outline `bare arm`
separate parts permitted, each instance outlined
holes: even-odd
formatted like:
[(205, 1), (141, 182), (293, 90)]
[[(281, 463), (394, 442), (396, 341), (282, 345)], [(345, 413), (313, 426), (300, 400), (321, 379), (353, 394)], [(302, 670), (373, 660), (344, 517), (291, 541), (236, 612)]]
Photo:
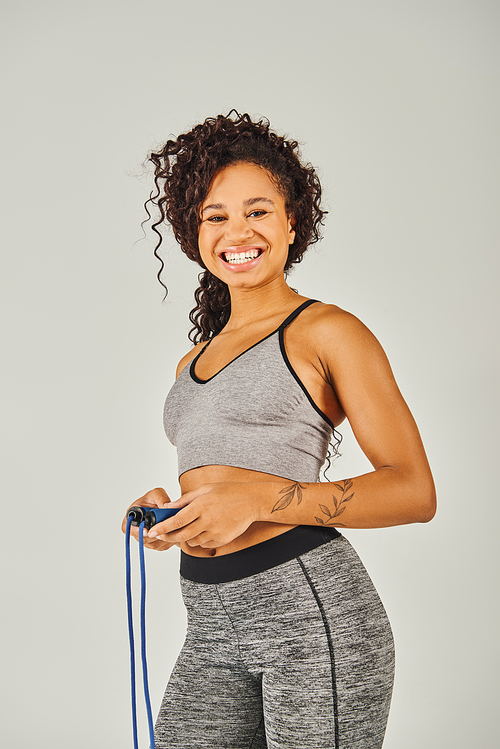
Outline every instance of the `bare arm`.
[[(338, 481), (330, 485), (321, 484), (310, 485), (303, 495), (306, 506), (310, 503), (317, 519), (328, 520), (328, 509), (337, 521), (333, 524), (354, 527), (376, 527), (426, 521), (434, 517), (436, 501), (434, 484), (421, 439), (415, 422), (398, 388), (385, 353), (376, 338), (357, 318), (340, 310), (324, 307), (314, 327), (314, 341), (323, 375), (333, 388), (350, 423), (357, 441), (374, 468), (371, 472), (347, 481)], [(285, 516), (294, 502), (279, 510), (280, 505), (273, 504), (270, 515), (282, 517), (281, 522), (290, 522)], [(342, 507), (334, 507), (337, 501)]]

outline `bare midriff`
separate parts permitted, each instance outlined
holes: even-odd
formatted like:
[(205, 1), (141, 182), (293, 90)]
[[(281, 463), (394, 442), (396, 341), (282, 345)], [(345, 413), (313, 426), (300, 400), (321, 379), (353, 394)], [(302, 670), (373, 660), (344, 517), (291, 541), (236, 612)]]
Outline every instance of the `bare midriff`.
[[(180, 477), (180, 485), (182, 494), (196, 489), (205, 484), (210, 484), (222, 482), (242, 482), (242, 492), (244, 492), (246, 483), (265, 481), (283, 481), (283, 477), (277, 477), (273, 475), (256, 471), (226, 466), (216, 465), (212, 466), (205, 466), (188, 471)], [(189, 546), (184, 542), (180, 548), (188, 555), (200, 557), (208, 557), (219, 556), (235, 552), (262, 542), (282, 534), (297, 526), (266, 522), (255, 522), (241, 535), (229, 543), (216, 549), (203, 548), (199, 546), (193, 547)]]

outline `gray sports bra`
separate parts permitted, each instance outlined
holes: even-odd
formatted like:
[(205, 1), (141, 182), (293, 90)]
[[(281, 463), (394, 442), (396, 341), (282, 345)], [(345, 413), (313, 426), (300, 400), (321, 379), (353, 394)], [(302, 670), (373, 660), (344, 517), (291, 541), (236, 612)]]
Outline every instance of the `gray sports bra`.
[(196, 364), (206, 347), (182, 370), (166, 398), (164, 412), (164, 424), (167, 437), (178, 449), (179, 475), (193, 468), (210, 465), (225, 465), (258, 471), (297, 481), (316, 482), (325, 459), (334, 426), (328, 418), (316, 405), (292, 367), (285, 350), (283, 333), (285, 328), (307, 307), (317, 300), (308, 300), (291, 313), (276, 330), (238, 356), (208, 380), (200, 380), (195, 373)]

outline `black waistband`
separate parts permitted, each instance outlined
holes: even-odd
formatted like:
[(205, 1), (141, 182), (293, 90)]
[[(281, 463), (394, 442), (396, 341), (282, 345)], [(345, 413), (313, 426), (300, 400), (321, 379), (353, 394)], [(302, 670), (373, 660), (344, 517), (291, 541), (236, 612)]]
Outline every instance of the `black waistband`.
[(195, 557), (181, 552), (180, 573), (182, 577), (190, 581), (213, 584), (238, 580), (270, 569), (293, 559), (341, 535), (337, 529), (317, 526), (299, 526), (280, 535), (244, 549), (218, 557)]

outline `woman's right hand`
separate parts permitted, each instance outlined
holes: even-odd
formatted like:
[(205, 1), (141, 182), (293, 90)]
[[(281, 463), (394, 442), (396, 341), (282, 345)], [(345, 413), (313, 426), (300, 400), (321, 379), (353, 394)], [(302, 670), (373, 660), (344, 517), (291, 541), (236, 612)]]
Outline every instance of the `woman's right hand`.
[[(128, 508), (122, 523), (122, 532), (125, 533), (127, 524), (128, 512), (131, 507), (138, 506), (156, 508), (163, 508), (170, 503), (171, 500), (163, 488), (156, 488), (151, 490), (131, 504)], [(149, 538), (146, 531), (143, 535), (144, 547), (152, 549), (162, 551), (169, 549), (173, 544), (151, 538)], [(130, 530), (133, 537), (138, 541), (139, 535), (139, 527), (132, 525)]]

